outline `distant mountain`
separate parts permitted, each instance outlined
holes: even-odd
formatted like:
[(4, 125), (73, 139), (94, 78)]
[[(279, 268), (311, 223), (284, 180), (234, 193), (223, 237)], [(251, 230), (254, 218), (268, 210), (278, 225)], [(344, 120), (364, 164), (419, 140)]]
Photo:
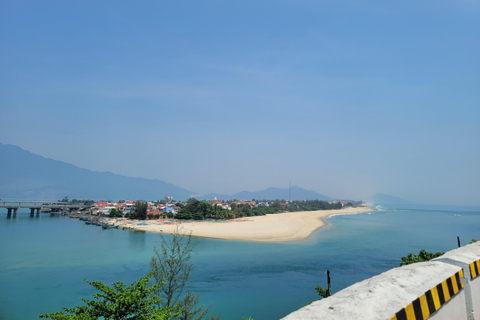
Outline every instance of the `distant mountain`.
[[(215, 197), (220, 200), (231, 200), (235, 199), (240, 200), (262, 199), (269, 200), (274, 200), (278, 199), (282, 200), (289, 200), (290, 196), (289, 194), (290, 192), (288, 187), (284, 189), (271, 187), (265, 190), (250, 192), (252, 191), (243, 191), (229, 196), (229, 195), (214, 194), (214, 193), (205, 195), (200, 197), (202, 199), (209, 200), (213, 200)], [(326, 200), (324, 201), (334, 200), (334, 199), (316, 192), (307, 190), (297, 186), (291, 186), (291, 199), (294, 200)]]
[(66, 196), (70, 198), (99, 200), (104, 199), (116, 200), (123, 199), (139, 199), (152, 200), (161, 199), (168, 195), (178, 200), (187, 199), (195, 193), (171, 184), (159, 180), (127, 177), (107, 172), (95, 172), (87, 169), (83, 169), (67, 163), (42, 157), (12, 145), (0, 144), (0, 198), (4, 199), (57, 200)]
[(379, 193), (366, 199), (366, 202), (375, 204), (380, 205), (403, 205), (412, 204), (409, 201), (404, 199), (385, 194), (383, 194)]

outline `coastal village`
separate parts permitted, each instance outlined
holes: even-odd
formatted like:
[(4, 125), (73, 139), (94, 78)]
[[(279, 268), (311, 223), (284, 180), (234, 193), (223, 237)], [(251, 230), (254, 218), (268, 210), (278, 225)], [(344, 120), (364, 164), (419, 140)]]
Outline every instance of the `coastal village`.
[[(88, 209), (91, 215), (98, 215), (109, 216), (112, 210), (119, 211), (125, 214), (131, 213), (135, 202), (147, 203), (147, 219), (159, 217), (167, 217), (174, 218), (181, 208), (185, 207), (190, 200), (186, 201), (174, 201), (172, 196), (166, 196), (164, 200), (150, 201), (137, 200), (137, 201), (126, 200), (117, 202), (103, 201), (98, 201), (92, 204)], [(229, 201), (217, 200), (216, 198), (212, 201), (207, 201), (211, 206), (231, 211), (233, 206), (234, 207), (241, 205), (247, 205), (251, 208), (258, 207), (264, 207), (279, 206), (285, 208), (299, 201), (285, 200), (263, 201), (255, 200), (235, 200)], [(363, 201), (343, 200), (337, 200), (333, 201), (328, 201), (329, 204), (341, 204), (338, 208), (347, 207), (356, 207), (362, 205)]]
[[(186, 201), (176, 201), (171, 197), (166, 197), (162, 200), (152, 201), (132, 201), (128, 200), (115, 202), (103, 201), (92, 202), (89, 206), (83, 208), (83, 213), (68, 215), (72, 218), (78, 218), (87, 224), (100, 226), (104, 229), (124, 229), (138, 231), (147, 231), (161, 233), (173, 233), (180, 232), (194, 236), (211, 238), (250, 241), (271, 242), (297, 240), (308, 238), (315, 230), (327, 224), (323, 219), (331, 215), (359, 213), (372, 210), (361, 201), (338, 200), (334, 201), (308, 200), (234, 200), (226, 201), (215, 199), (211, 201), (202, 201), (192, 198)], [(75, 199), (71, 202), (83, 201)]]
[[(174, 201), (173, 197), (167, 196), (164, 200), (150, 201), (138, 200), (140, 201), (122, 200), (117, 202), (101, 201), (85, 203), (86, 207), (79, 211), (68, 215), (73, 218), (79, 218), (87, 224), (100, 226), (104, 229), (119, 228), (141, 230), (137, 227), (149, 225), (176, 225), (195, 222), (243, 222), (266, 215), (275, 216), (279, 213), (289, 213), (298, 215), (301, 211), (307, 215), (311, 212), (322, 212), (322, 216), (328, 212), (340, 213), (345, 209), (365, 209), (365, 205), (362, 201), (340, 200), (332, 201), (310, 200), (276, 200), (272, 201), (262, 200), (239, 200), (223, 201), (216, 198), (212, 201), (200, 201), (194, 198), (184, 201)], [(72, 202), (83, 202), (73, 198)]]

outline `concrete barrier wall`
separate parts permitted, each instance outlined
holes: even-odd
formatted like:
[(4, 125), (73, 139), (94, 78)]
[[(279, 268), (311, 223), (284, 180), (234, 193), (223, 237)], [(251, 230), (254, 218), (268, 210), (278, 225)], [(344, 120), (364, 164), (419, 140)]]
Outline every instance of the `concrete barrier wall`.
[(415, 320), (419, 319), (448, 320), (456, 319), (461, 320), (480, 320), (480, 241), (448, 252), (436, 259), (426, 262), (417, 263), (393, 269), (379, 275), (355, 284), (327, 298), (315, 302), (288, 315), (284, 320), (326, 319), (337, 320), (353, 319), (384, 320)]
[(474, 314), (474, 319), (476, 320), (480, 320), (480, 273), (479, 275), (480, 269), (480, 260), (478, 260), (473, 263), (470, 264), (471, 273), (472, 275), (471, 286), (472, 306), (474, 311), (476, 311)]
[(473, 281), (472, 282), (472, 297), (473, 303), (474, 319), (476, 320), (480, 320), (480, 277), (478, 277)]

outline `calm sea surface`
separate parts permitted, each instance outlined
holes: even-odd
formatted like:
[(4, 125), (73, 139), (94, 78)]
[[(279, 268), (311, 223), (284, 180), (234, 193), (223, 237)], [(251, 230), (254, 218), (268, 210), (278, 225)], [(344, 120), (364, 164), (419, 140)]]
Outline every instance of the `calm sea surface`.
[[(225, 320), (241, 319), (250, 316), (256, 320), (278, 319), (318, 298), (314, 290), (315, 285), (326, 286), (326, 270), (331, 269), (332, 290), (336, 292), (356, 282), (378, 274), (399, 265), (401, 256), (424, 249), (434, 252), (451, 250), (457, 247), (457, 235), (464, 245), (473, 238), (480, 239), (480, 208), (430, 207), (417, 208), (393, 209), (384, 208), (377, 212), (352, 215), (335, 216), (328, 219), (329, 225), (306, 240), (287, 243), (256, 243), (207, 239), (199, 239), (193, 258), (196, 266), (193, 289), (201, 295), (202, 304), (212, 303), (211, 310)], [(38, 319), (39, 314), (58, 311), (63, 307), (71, 307), (82, 304), (81, 297), (90, 298), (95, 291), (82, 279), (103, 281), (108, 284), (117, 281), (129, 283), (145, 275), (155, 246), (159, 245), (159, 234), (118, 230), (103, 230), (99, 227), (89, 226), (78, 220), (44, 214), (37, 218), (30, 218), (28, 212), (20, 213), (13, 219), (7, 219), (5, 209), (0, 214), (0, 320)]]

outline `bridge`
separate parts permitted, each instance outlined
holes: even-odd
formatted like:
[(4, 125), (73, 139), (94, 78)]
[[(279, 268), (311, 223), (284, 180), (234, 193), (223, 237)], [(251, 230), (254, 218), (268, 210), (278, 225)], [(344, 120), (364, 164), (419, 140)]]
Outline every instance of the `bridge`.
[(86, 205), (80, 204), (69, 204), (66, 202), (37, 201), (36, 201), (0, 201), (0, 208), (5, 208), (8, 209), (7, 218), (11, 218), (13, 213), (13, 217), (16, 217), (18, 209), (23, 208), (30, 208), (30, 216), (32, 217), (36, 214), (37, 218), (39, 216), (40, 212), (45, 210), (49, 210), (53, 212), (64, 211), (68, 210), (70, 212), (74, 210), (78, 210), (82, 209), (86, 207)]

